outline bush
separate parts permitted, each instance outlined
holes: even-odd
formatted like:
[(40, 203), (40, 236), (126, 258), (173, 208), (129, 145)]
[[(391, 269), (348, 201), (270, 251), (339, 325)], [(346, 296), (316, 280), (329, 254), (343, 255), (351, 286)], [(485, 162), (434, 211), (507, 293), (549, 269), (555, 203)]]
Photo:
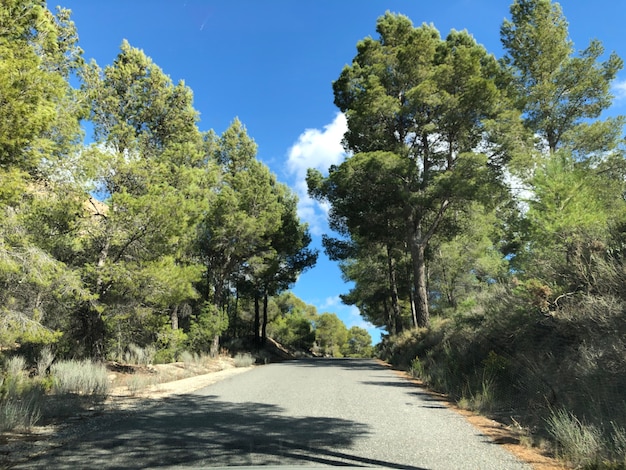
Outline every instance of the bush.
[(18, 397), (25, 392), (28, 387), (26, 369), (25, 371), (26, 365), (25, 359), (21, 356), (13, 356), (8, 359), (5, 364), (5, 370), (2, 376), (2, 382), (0, 386), (0, 398), (4, 398), (8, 399)]
[(180, 354), (184, 351), (188, 339), (186, 334), (181, 329), (173, 330), (167, 325), (158, 333), (157, 348), (154, 358), (154, 362), (160, 364), (175, 362)]
[(81, 361), (70, 360), (54, 363), (51, 367), (51, 373), (53, 377), (53, 392), (56, 394), (72, 394), (85, 395), (104, 396), (108, 393), (109, 387), (108, 373), (106, 367), (102, 364), (92, 362), (87, 360)]
[(148, 377), (140, 375), (135, 374), (128, 378), (126, 382), (126, 386), (130, 393), (134, 395), (140, 391), (145, 389), (151, 386), (156, 384), (156, 378), (152, 377)]

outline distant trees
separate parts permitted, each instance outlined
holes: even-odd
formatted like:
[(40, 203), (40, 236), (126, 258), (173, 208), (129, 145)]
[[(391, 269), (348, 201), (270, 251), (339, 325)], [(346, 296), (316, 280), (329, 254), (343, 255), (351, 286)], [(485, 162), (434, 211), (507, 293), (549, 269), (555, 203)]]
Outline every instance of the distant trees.
[(289, 292), (284, 292), (271, 300), (274, 311), (268, 325), (268, 331), (272, 337), (284, 345), (302, 353), (311, 352), (316, 355), (331, 357), (373, 357), (372, 339), (367, 330), (359, 327), (347, 328), (337, 315), (332, 313), (318, 313), (315, 307), (306, 304)]
[[(317, 253), (308, 249), (310, 238), (306, 226), (297, 219), (295, 197), (285, 185), (278, 183), (267, 167), (256, 159), (256, 143), (246, 135), (245, 127), (236, 119), (229, 129), (214, 144), (214, 157), (220, 169), (220, 179), (219, 190), (214, 203), (202, 222), (199, 242), (200, 252), (206, 267), (205, 299), (213, 304), (216, 310), (224, 309), (228, 302), (231, 287), (254, 298), (254, 334), (258, 341), (265, 337), (267, 321), (267, 298), (289, 288), (301, 272), (315, 264)], [(263, 305), (263, 320), (261, 321), (261, 301)]]

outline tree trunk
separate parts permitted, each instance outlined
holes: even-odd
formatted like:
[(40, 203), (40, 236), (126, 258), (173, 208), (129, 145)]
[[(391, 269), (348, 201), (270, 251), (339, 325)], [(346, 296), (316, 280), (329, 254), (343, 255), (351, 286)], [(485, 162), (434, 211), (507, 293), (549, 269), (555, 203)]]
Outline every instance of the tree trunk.
[(395, 330), (396, 334), (401, 333), (403, 328), (398, 298), (398, 291), (396, 275), (394, 263), (388, 243), (386, 247), (387, 251), (389, 282), (391, 296), (392, 312), (395, 318)]
[(234, 337), (238, 337), (238, 317), (239, 295), (239, 289), (236, 289), (235, 302), (233, 312), (232, 319), (229, 325), (230, 329), (231, 330)]
[(217, 333), (213, 338), (210, 350), (210, 353), (211, 357), (217, 357), (219, 350), (219, 336)]
[(263, 302), (263, 312), (261, 339), (261, 344), (264, 345), (266, 344), (267, 336), (268, 311), (267, 313), (268, 306), (268, 296), (267, 292), (264, 293)]
[(179, 308), (177, 304), (172, 310), (170, 314), (170, 321), (172, 330), (178, 330), (179, 328), (178, 308)]
[[(408, 292), (411, 312), (412, 327), (416, 329), (418, 325), (417, 321), (417, 317), (415, 301), (415, 296), (413, 291), (413, 287), (409, 287)], [(409, 265), (407, 265), (407, 272), (406, 274), (409, 281), (409, 286), (413, 284), (412, 280), (414, 276), (412, 274), (412, 267)], [(408, 254), (405, 250), (405, 255)]]
[(259, 346), (260, 344), (260, 338), (259, 334), (260, 330), (260, 312), (259, 299), (259, 295), (258, 291), (255, 291), (254, 298), (254, 310), (255, 314), (254, 323), (254, 340), (256, 345)]
[(412, 325), (413, 328), (417, 328), (418, 324), (417, 319), (417, 315), (415, 301), (415, 297), (413, 291), (413, 289), (409, 289), (409, 295), (410, 305), (411, 311)]
[(429, 327), (429, 312), (427, 286), (426, 278), (425, 245), (421, 238), (421, 230), (419, 225), (410, 236), (411, 253), (413, 270), (413, 280), (415, 296), (415, 303), (417, 322), (418, 327)]
[(79, 342), (83, 342), (86, 354), (93, 359), (103, 360), (105, 357), (104, 343), (106, 331), (106, 327), (99, 311), (91, 303), (87, 302), (82, 306), (80, 310), (82, 326), (82, 330), (80, 333), (80, 338), (76, 338)]

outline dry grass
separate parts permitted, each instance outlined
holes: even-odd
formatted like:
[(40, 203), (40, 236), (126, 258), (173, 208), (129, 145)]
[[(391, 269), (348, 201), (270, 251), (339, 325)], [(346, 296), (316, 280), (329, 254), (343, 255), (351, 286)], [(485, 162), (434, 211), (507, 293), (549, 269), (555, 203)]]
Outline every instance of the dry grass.
[(109, 389), (109, 384), (108, 373), (105, 365), (86, 360), (80, 361), (71, 360), (56, 362), (51, 367), (51, 374), (53, 378), (53, 393), (60, 394), (94, 395), (105, 396)]
[(247, 353), (243, 353), (245, 354), (238, 353), (234, 358), (234, 363), (235, 367), (248, 367), (252, 365), (257, 361), (255, 359), (251, 354)]

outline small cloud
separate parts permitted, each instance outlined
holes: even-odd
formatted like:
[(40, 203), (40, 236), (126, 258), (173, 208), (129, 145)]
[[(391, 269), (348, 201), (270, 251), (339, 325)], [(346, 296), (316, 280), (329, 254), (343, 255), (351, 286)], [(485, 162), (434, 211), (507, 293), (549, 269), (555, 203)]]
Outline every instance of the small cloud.
[(317, 169), (327, 175), (328, 168), (332, 165), (341, 163), (345, 157), (345, 152), (342, 145), (342, 140), (347, 128), (347, 120), (344, 114), (338, 113), (334, 120), (322, 129), (306, 129), (298, 138), (296, 142), (288, 151), (287, 171), (295, 180), (294, 187), (299, 197), (298, 213), (303, 220), (309, 223), (311, 231), (314, 235), (320, 235), (326, 231), (326, 217), (329, 209), (327, 205), (319, 203), (308, 196), (306, 181), (306, 173), (309, 168)]
[(327, 297), (322, 304), (321, 307), (322, 310), (326, 310), (328, 309), (340, 307), (344, 307), (344, 304), (343, 304), (339, 295), (336, 296), (328, 297)]
[(617, 80), (613, 83), (612, 88), (612, 92), (615, 97), (616, 101), (622, 101), (626, 100), (626, 79), (622, 80)]

